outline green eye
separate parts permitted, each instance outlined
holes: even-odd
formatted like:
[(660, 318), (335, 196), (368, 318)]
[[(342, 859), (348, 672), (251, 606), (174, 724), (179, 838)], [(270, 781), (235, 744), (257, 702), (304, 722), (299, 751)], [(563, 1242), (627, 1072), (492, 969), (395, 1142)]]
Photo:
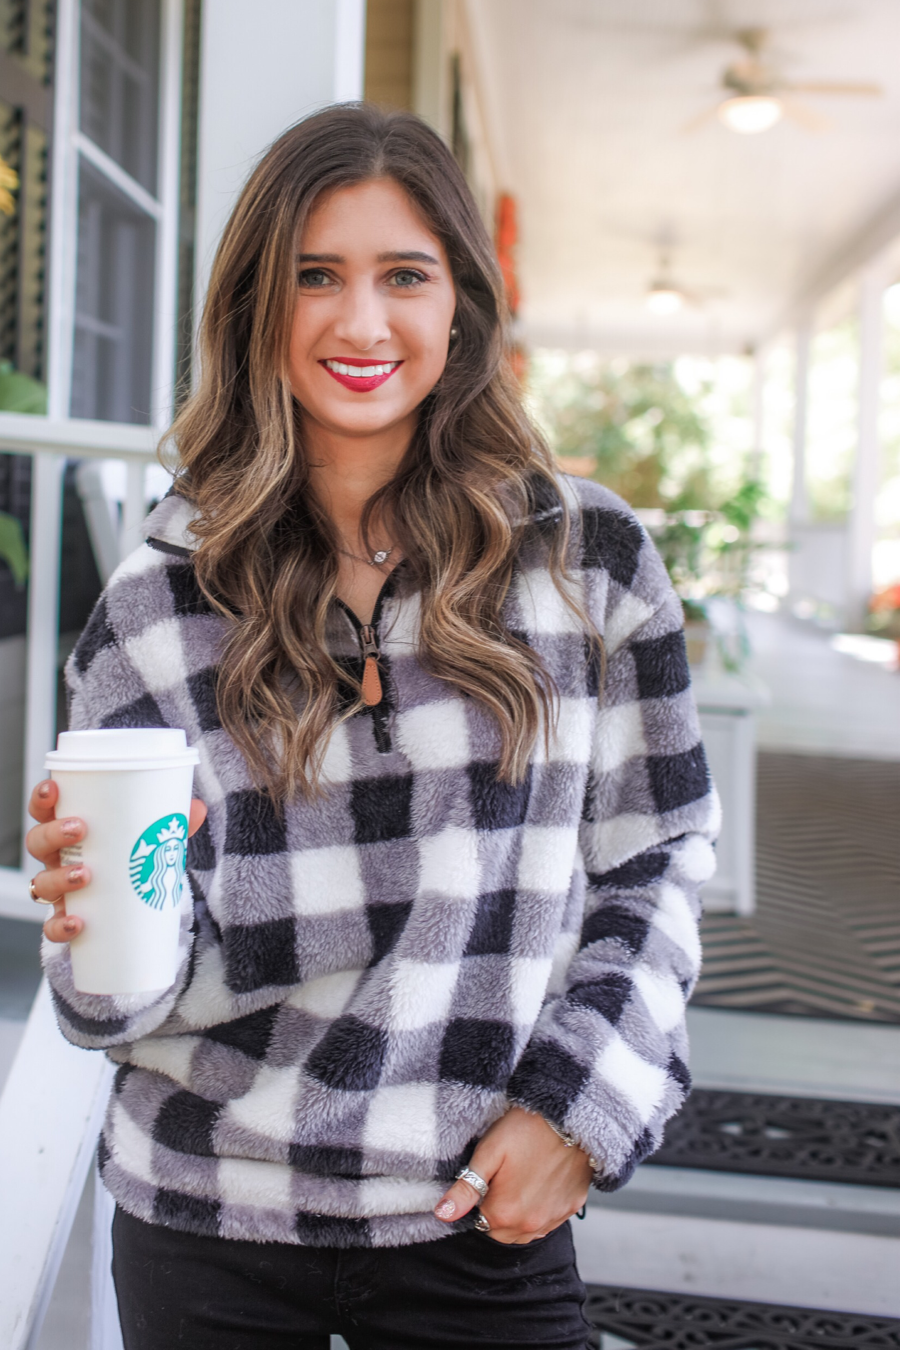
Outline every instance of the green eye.
[(395, 285), (400, 288), (411, 288), (426, 280), (426, 277), (421, 273), (413, 269), (402, 269), (394, 274), (392, 279)]

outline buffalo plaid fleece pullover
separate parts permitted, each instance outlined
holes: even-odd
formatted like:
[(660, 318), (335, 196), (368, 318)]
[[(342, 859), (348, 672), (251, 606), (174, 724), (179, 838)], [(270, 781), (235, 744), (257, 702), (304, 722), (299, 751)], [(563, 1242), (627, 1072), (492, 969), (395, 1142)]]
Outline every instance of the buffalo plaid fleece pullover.
[[(183, 898), (183, 961), (173, 988), (142, 997), (91, 996), (74, 991), (67, 948), (45, 944), (44, 959), (63, 1033), (78, 1046), (104, 1049), (119, 1066), (98, 1151), (103, 1178), (120, 1206), (141, 1219), (197, 1234), (328, 1246), (399, 1245), (447, 1235), (431, 1209), (487, 1127), (515, 1102), (572, 1135), (602, 1163), (601, 1189), (618, 1188), (654, 1148), (689, 1087), (683, 1007), (699, 971), (698, 888), (711, 874), (718, 809), (700, 740), (683, 643), (681, 611), (653, 545), (623, 502), (592, 482), (562, 479), (576, 531), (577, 592), (604, 638), (607, 663), (600, 700), (583, 633), (551, 582), (538, 538), (521, 553), (506, 605), (506, 622), (542, 656), (561, 694), (558, 724), (547, 754), (541, 737), (521, 786), (497, 781), (498, 728), (481, 706), (423, 670), (416, 657), (417, 598), (398, 576), (387, 583), (375, 613), (384, 701), (338, 725), (325, 758), (326, 795), (316, 802), (293, 801), (281, 819), (252, 785), (245, 762), (217, 719), (214, 685), (224, 627), (200, 594), (191, 562), (190, 505), (171, 495), (148, 517), (147, 542), (118, 567), (66, 667), (73, 727), (181, 727), (201, 754), (194, 790), (209, 806), (208, 820), (190, 842)], [(359, 624), (335, 603), (328, 639), (338, 662), (361, 674)]]

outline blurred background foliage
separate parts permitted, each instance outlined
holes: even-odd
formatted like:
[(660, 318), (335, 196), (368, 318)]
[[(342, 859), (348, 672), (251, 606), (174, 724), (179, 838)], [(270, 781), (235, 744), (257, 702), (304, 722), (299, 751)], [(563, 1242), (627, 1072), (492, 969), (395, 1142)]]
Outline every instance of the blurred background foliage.
[(47, 409), (47, 390), (45, 384), (15, 369), (9, 361), (0, 361), (0, 411), (33, 414), (45, 414)]
[(711, 426), (695, 392), (686, 390), (678, 378), (673, 364), (640, 364), (583, 353), (573, 355), (537, 351), (531, 362), (528, 387), (532, 411), (565, 468), (590, 476), (618, 493), (635, 508), (711, 509), (716, 492), (710, 456)]
[(753, 446), (731, 444), (730, 423), (748, 427), (747, 365), (733, 364), (730, 373), (703, 362), (640, 363), (588, 353), (538, 352), (531, 359), (528, 388), (529, 406), (564, 470), (597, 480), (617, 493), (639, 512), (659, 548), (689, 620), (704, 620), (712, 597), (740, 603), (748, 587), (754, 556), (759, 547), (753, 530), (760, 517), (777, 509), (752, 469)]
[[(44, 384), (15, 369), (9, 361), (0, 361), (0, 411), (33, 414), (45, 414), (47, 405), (47, 390)], [(24, 586), (28, 575), (28, 551), (22, 524), (16, 516), (0, 510), (0, 563), (5, 563), (12, 574), (14, 584), (18, 590)]]

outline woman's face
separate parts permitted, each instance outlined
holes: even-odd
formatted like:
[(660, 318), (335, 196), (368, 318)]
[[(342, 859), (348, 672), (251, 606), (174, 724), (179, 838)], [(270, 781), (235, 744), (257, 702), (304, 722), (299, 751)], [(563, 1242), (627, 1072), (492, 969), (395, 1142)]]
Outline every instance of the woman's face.
[(332, 433), (350, 436), (374, 435), (415, 420), (415, 410), (440, 378), (446, 362), (456, 297), (447, 258), (441, 243), (424, 223), (405, 191), (392, 180), (375, 180), (324, 194), (313, 209), (301, 239), (297, 264), (298, 286), (289, 350), (289, 383), (306, 416)]

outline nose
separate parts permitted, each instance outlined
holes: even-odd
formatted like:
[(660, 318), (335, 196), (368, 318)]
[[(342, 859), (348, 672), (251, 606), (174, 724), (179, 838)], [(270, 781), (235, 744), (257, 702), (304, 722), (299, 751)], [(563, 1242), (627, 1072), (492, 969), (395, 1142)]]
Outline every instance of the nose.
[(370, 283), (361, 279), (358, 284), (347, 286), (342, 293), (340, 310), (334, 325), (334, 333), (336, 338), (349, 344), (361, 352), (367, 352), (380, 343), (390, 339), (391, 333), (384, 302)]

